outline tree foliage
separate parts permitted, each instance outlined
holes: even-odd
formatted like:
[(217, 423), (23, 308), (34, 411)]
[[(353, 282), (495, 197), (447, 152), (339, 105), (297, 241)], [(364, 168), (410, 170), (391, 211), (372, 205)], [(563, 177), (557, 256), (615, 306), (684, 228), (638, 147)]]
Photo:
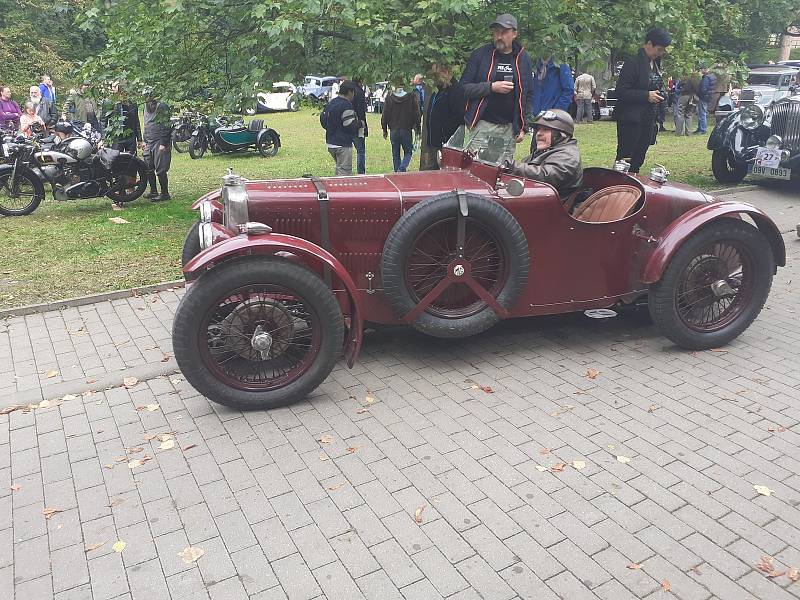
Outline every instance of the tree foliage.
[[(11, 8), (0, 12), (0, 25), (23, 22), (25, 27), (12, 29), (0, 51), (0, 59), (13, 54), (29, 56), (31, 61), (16, 61), (12, 81), (46, 68), (62, 75), (77, 61), (86, 57), (82, 73), (99, 82), (126, 79), (134, 86), (153, 85), (166, 97), (203, 99), (227, 106), (252, 93), (253, 85), (284, 79), (298, 81), (305, 73), (363, 75), (367, 81), (386, 79), (396, 73), (408, 77), (438, 59), (462, 68), (471, 49), (489, 41), (488, 23), (497, 12), (512, 12), (520, 20), (519, 39), (535, 57), (551, 55), (580, 69), (609, 70), (620, 59), (636, 50), (648, 28), (661, 25), (673, 34), (674, 44), (664, 65), (672, 71), (684, 71), (698, 62), (758, 60), (771, 35), (781, 32), (798, 18), (796, 0), (539, 0), (535, 3), (516, 0), (500, 3), (489, 0), (213, 0), (55, 0), (0, 0), (11, 3)], [(75, 26), (65, 28), (76, 14)], [(45, 14), (44, 21), (31, 15)]]
[(85, 35), (75, 25), (75, 21), (92, 2), (87, 0), (0, 0), (0, 66), (0, 82), (11, 87), (14, 98), (26, 98), (30, 86), (39, 82), (39, 76), (46, 73), (51, 75), (60, 89), (74, 84), (74, 78), (78, 76), (77, 67), (80, 62), (103, 48), (105, 40), (102, 30), (91, 31), (92, 35)]

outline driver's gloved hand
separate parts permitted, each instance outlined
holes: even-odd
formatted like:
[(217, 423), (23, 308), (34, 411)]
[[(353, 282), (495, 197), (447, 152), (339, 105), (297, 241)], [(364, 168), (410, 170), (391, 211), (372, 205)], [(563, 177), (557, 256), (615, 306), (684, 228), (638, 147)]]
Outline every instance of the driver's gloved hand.
[(512, 172), (514, 164), (514, 160), (510, 158), (506, 158), (501, 164), (500, 166), (502, 171), (507, 172)]

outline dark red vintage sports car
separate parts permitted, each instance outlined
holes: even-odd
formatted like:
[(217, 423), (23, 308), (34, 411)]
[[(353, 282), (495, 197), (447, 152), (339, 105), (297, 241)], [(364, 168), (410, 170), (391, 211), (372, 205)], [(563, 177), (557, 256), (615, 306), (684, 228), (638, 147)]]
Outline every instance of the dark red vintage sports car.
[(214, 402), (241, 408), (268, 408), (300, 399), (326, 379), (343, 352), (351, 367), (359, 352), (365, 322), (409, 325), (429, 335), (455, 338), (480, 334), (502, 319), (607, 308), (646, 300), (657, 329), (679, 346), (694, 350), (721, 347), (751, 325), (765, 303), (777, 265), (785, 265), (785, 247), (775, 223), (757, 207), (737, 202), (724, 202), (686, 186), (665, 181), (665, 170), (656, 168), (649, 178), (603, 168), (585, 168), (583, 191), (564, 199), (550, 186), (510, 175), (503, 165), (514, 148), (500, 140), (468, 141), (461, 129), (441, 152), (442, 170), (417, 173), (246, 182), (234, 174), (226, 175), (223, 187), (200, 198), (195, 205), (201, 217), (187, 236), (183, 257), (187, 290), (176, 312), (173, 329), (174, 354), (188, 382)]

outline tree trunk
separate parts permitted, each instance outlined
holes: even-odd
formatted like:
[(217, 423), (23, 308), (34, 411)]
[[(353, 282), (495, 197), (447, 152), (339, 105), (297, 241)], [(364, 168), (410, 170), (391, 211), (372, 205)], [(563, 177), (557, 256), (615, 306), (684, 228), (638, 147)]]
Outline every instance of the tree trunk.
[(781, 37), (781, 43), (779, 51), (778, 61), (783, 61), (789, 59), (791, 50), (793, 46), (792, 43), (795, 37), (788, 35), (784, 33)]

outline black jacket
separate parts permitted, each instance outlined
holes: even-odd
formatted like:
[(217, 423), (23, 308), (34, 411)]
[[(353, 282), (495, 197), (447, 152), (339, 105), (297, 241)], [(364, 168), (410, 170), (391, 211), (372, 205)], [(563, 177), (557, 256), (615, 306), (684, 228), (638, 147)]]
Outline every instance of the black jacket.
[[(654, 105), (648, 100), (651, 89), (650, 72), (650, 60), (642, 47), (635, 57), (625, 61), (619, 76), (616, 88), (617, 102), (613, 112), (613, 119), (621, 122), (640, 123), (644, 121), (655, 120), (655, 114)], [(660, 59), (656, 59), (656, 65), (660, 72)]]
[[(120, 135), (119, 140), (131, 140), (142, 141), (142, 134), (139, 116), (138, 105), (131, 101), (123, 101), (115, 104), (112, 111), (108, 114), (109, 118), (113, 115), (119, 115), (122, 128), (121, 133), (129, 132), (129, 135)], [(109, 119), (106, 119), (106, 126), (108, 125)]]
[(465, 100), (463, 87), (457, 79), (452, 78), (449, 86), (441, 89), (427, 96), (425, 104), (424, 121), (424, 136), (426, 147), (441, 148), (455, 132), (458, 127), (464, 123), (464, 112)]
[(326, 143), (332, 145), (343, 147), (351, 147), (354, 139), (357, 135), (360, 125), (352, 104), (347, 98), (338, 95), (327, 103), (320, 115), (320, 122), (326, 131)]
[(356, 89), (353, 101), (352, 102), (354, 110), (359, 120), (364, 123), (364, 137), (368, 137), (368, 128), (366, 116), (367, 108), (367, 102), (364, 90), (360, 85), (356, 84)]

